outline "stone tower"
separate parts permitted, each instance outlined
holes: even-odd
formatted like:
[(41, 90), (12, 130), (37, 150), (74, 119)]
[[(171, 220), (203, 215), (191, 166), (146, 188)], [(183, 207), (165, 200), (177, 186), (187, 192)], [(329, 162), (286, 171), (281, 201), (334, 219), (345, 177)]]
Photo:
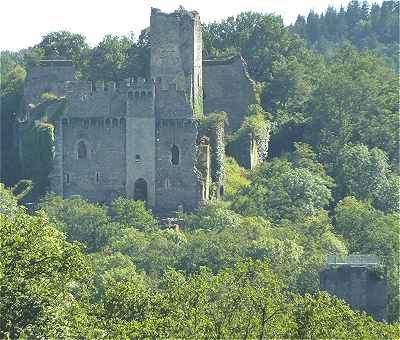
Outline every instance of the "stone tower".
[(152, 9), (150, 30), (151, 38), (151, 76), (155, 80), (156, 96), (155, 101), (156, 123), (156, 209), (169, 211), (181, 206), (184, 210), (190, 210), (196, 207), (203, 198), (203, 183), (201, 173), (196, 169), (197, 151), (197, 139), (198, 131), (195, 116), (203, 115), (202, 104), (202, 39), (200, 18), (197, 12), (189, 12), (181, 9), (169, 14), (164, 13), (157, 9)]
[(146, 201), (148, 207), (160, 215), (168, 215), (178, 210), (190, 211), (198, 207), (200, 202), (209, 200), (211, 189), (216, 197), (220, 191), (223, 177), (224, 133), (223, 123), (209, 126), (198, 119), (203, 116), (202, 41), (201, 21), (198, 13), (180, 9), (172, 13), (164, 13), (157, 9), (151, 9), (151, 81), (134, 77), (118, 82), (96, 82), (77, 80), (73, 77), (74, 69), (71, 61), (43, 61), (39, 68), (30, 72), (24, 98), (27, 108), (35, 106), (37, 115), (31, 119), (47, 118), (39, 109), (44, 105), (29, 105), (41, 100), (43, 93), (48, 92), (57, 97), (56, 104), (61, 100), (65, 105), (53, 108), (54, 114), (55, 137), (52, 170), (49, 175), (50, 190), (64, 197), (79, 195), (91, 201), (110, 203), (115, 197), (122, 196), (132, 199)]
[[(161, 82), (161, 90), (167, 90), (171, 84), (175, 84), (177, 91), (183, 91), (188, 98), (194, 114), (203, 114), (202, 63), (202, 31), (200, 17), (198, 13), (193, 11), (191, 12), (181, 9), (169, 14), (162, 12), (158, 9), (153, 8), (151, 14), (151, 77)], [(169, 102), (164, 103), (160, 100), (158, 102), (161, 108), (165, 109)]]

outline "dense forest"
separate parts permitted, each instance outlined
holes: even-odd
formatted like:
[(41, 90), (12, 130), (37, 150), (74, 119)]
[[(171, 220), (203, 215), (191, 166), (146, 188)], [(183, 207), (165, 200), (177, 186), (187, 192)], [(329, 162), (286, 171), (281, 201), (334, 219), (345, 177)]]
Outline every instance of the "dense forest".
[(362, 4), (358, 1), (351, 1), (346, 9), (342, 7), (338, 11), (333, 7), (329, 7), (326, 12), (320, 14), (310, 11), (307, 18), (299, 15), (291, 30), (307, 41), (308, 46), (322, 53), (325, 57), (330, 58), (334, 55), (336, 49), (341, 46), (347, 41), (351, 42), (359, 51), (369, 49), (385, 58), (385, 60), (397, 70), (398, 64), (399, 20), (398, 12), (399, 10), (399, 3), (394, 1), (383, 1), (381, 6), (375, 3), (370, 6), (366, 0)]
[[(344, 338), (348, 339), (395, 338), (400, 336), (399, 311), (399, 94), (398, 71), (399, 25), (399, 1), (384, 1), (381, 6), (352, 1), (338, 11), (331, 7), (321, 14), (310, 12), (307, 18), (299, 16), (294, 26), (286, 27), (280, 16), (248, 12), (203, 26), (204, 56), (222, 58), (239, 52), (246, 61), (251, 77), (256, 81), (262, 122), (252, 122), (269, 138), (267, 159), (252, 170), (241, 168), (233, 157), (225, 157), (224, 200), (215, 200), (191, 213), (182, 213), (175, 219), (159, 221), (141, 202), (118, 198), (109, 206), (90, 203), (77, 196), (64, 199), (48, 193), (38, 198), (34, 208), (22, 206), (32, 185), (36, 185), (40, 175), (19, 166), (12, 127), (22, 114), (23, 88), (27, 70), (42, 58), (67, 58), (75, 61), (80, 79), (120, 80), (132, 75), (148, 77), (150, 48), (149, 31), (144, 29), (139, 36), (107, 36), (96, 46), (90, 47), (82, 35), (64, 31), (49, 33), (35, 46), (16, 52), (1, 52), (2, 157), (4, 185), (0, 183), (0, 338)], [(319, 274), (325, 267), (327, 255), (374, 254), (380, 257), (381, 265), (374, 269), (376, 275), (387, 275), (389, 284), (388, 322), (377, 322), (364, 313), (352, 310), (345, 302), (319, 290)]]

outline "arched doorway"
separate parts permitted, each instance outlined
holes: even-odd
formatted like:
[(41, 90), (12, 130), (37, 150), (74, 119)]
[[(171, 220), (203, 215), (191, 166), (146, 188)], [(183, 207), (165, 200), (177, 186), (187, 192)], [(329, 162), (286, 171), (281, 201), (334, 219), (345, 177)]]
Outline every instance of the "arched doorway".
[(135, 182), (134, 189), (134, 200), (139, 200), (147, 202), (147, 184), (145, 180), (141, 178)]
[(179, 149), (176, 145), (173, 145), (171, 149), (171, 163), (174, 165), (178, 165), (180, 160)]
[(87, 151), (87, 147), (84, 141), (80, 141), (77, 146), (77, 159), (80, 160), (82, 159), (83, 160), (87, 159), (88, 152)]

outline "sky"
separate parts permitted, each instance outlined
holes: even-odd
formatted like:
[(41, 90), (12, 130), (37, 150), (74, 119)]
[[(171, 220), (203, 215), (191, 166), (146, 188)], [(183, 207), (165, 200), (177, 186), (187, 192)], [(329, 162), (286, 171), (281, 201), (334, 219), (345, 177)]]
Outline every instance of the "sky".
[[(66, 30), (86, 36), (88, 44), (95, 46), (106, 34), (119, 35), (125, 35), (133, 31), (137, 37), (141, 30), (149, 26), (151, 7), (158, 8), (165, 12), (172, 12), (181, 5), (188, 10), (195, 10), (199, 12), (203, 23), (207, 23), (220, 20), (244, 11), (253, 11), (281, 15), (286, 25), (294, 22), (298, 14), (307, 15), (311, 9), (319, 13), (324, 11), (330, 4), (339, 9), (341, 5), (347, 6), (348, 0), (218, 0), (82, 0), (0, 0), (0, 50), (10, 50), (14, 51), (34, 45), (40, 42), (42, 36), (53, 31)], [(383, 1), (373, 1), (379, 3)]]

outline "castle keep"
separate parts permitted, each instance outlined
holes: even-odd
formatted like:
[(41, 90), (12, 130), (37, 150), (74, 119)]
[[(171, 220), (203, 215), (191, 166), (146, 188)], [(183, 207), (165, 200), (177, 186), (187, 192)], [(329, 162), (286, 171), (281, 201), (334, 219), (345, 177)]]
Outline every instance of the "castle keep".
[[(233, 117), (234, 127), (240, 126), (242, 116), (246, 114), (248, 105), (254, 102), (251, 79), (247, 76), (244, 61), (239, 57), (223, 63), (202, 60), (202, 32), (199, 14), (181, 9), (169, 14), (152, 8), (150, 29), (151, 39), (151, 80), (133, 78), (117, 83), (92, 82), (74, 80), (74, 66), (68, 61), (44, 61), (29, 72), (24, 93), (25, 104), (37, 102), (43, 93), (48, 92), (65, 97), (66, 105), (56, 124), (54, 157), (50, 180), (51, 190), (64, 197), (78, 194), (91, 201), (108, 202), (118, 196), (143, 200), (156, 212), (165, 213), (181, 209), (189, 211), (197, 207), (200, 202), (223, 193), (223, 172), (218, 165), (224, 158), (224, 127), (221, 123), (204, 129), (198, 124), (205, 112), (226, 111)], [(36, 120), (34, 110), (28, 120)], [(236, 83), (231, 92), (232, 81)]]

